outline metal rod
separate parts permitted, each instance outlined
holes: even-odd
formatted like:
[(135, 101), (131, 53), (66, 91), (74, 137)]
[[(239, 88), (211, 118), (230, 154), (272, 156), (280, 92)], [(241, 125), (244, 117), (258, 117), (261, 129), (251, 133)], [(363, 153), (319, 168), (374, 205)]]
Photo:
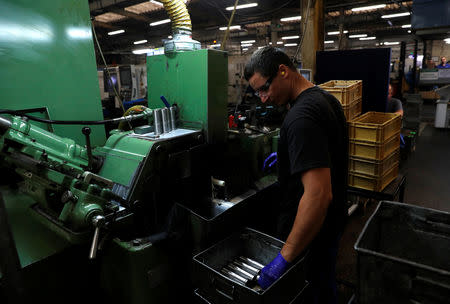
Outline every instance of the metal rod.
[(258, 267), (260, 269), (261, 269), (265, 266), (261, 264), (256, 261), (246, 257), (241, 256), (240, 259), (244, 261), (249, 262), (254, 265)]
[(250, 271), (255, 274), (256, 274), (260, 271), (259, 270), (245, 263), (237, 261), (235, 261), (234, 264), (240, 267), (243, 267), (249, 271)]
[(162, 116), (161, 109), (155, 109), (153, 113), (154, 115), (154, 133), (155, 135), (159, 135), (162, 134), (163, 130), (162, 121)]
[(251, 280), (251, 278), (252, 280), (255, 276), (247, 272), (243, 269), (235, 265), (231, 265), (233, 264), (227, 266), (238, 273), (242, 274), (245, 278), (246, 277)]
[(228, 269), (224, 268), (225, 269), (221, 270), (230, 276), (244, 283), (244, 284), (247, 283), (248, 280), (239, 275), (232, 271)]

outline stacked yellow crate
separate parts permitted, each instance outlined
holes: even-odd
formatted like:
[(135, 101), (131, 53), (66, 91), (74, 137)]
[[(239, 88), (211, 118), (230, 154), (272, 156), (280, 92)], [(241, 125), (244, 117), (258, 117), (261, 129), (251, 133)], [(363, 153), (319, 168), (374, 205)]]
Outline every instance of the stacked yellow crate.
[(398, 176), (399, 162), (401, 119), (400, 115), (392, 113), (368, 112), (349, 122), (349, 186), (378, 192), (382, 190)]
[(360, 115), (362, 110), (362, 80), (332, 80), (327, 82), (318, 86), (334, 95), (341, 103), (347, 121), (349, 121)]

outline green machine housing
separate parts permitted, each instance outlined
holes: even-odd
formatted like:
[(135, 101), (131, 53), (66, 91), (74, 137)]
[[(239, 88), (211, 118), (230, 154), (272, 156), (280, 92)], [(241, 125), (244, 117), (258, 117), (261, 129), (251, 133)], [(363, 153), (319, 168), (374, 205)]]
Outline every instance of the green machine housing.
[(163, 105), (160, 97), (164, 96), (170, 104), (178, 104), (181, 122), (204, 130), (208, 144), (225, 143), (227, 132), (226, 122), (227, 108), (228, 56), (226, 52), (206, 49), (196, 51), (184, 52), (177, 52), (165, 55), (147, 56), (148, 106), (152, 108), (159, 108)]
[[(31, 122), (18, 114), (0, 118), (0, 155), (2, 170), (7, 174), (0, 188), (6, 207), (18, 255), (22, 286), (33, 299), (43, 299), (48, 303), (64, 301), (75, 303), (85, 299), (121, 303), (161, 303), (185, 299), (193, 290), (188, 283), (192, 251), (205, 248), (245, 222), (245, 215), (250, 214), (274, 180), (261, 171), (262, 161), (273, 151), (272, 143), (278, 132), (250, 134), (240, 133), (230, 134), (227, 128), (227, 53), (213, 50), (199, 50), (147, 57), (148, 79), (148, 108), (145, 113), (150, 126), (130, 131), (115, 131), (105, 140), (102, 128), (92, 126), (92, 152), (84, 145), (85, 139), (80, 126), (56, 126)], [(34, 46), (27, 55), (22, 41), (6, 44), (0, 39), (6, 53), (2, 58), (10, 76), (2, 73), (0, 80), (7, 95), (1, 99), (3, 108), (26, 110), (47, 119), (100, 120), (100, 101), (95, 75), (95, 63), (87, 2), (83, 6), (76, 1), (45, 1), (30, 9), (27, 1), (6, 1), (0, 5), (0, 15), (26, 24), (25, 28), (40, 24), (49, 41), (24, 41)], [(162, 107), (161, 96), (177, 107), (177, 127), (174, 131), (157, 136), (151, 131), (152, 112)], [(225, 182), (231, 188), (224, 197), (213, 197), (212, 176)], [(32, 90), (17, 87), (15, 80), (28, 64), (30, 69), (27, 78)], [(9, 292), (5, 274), (2, 269), (0, 298)], [(67, 73), (71, 70), (82, 82), (90, 82), (81, 90)], [(70, 36), (72, 28), (88, 31), (85, 38)], [(47, 80), (38, 85), (39, 74), (50, 70)], [(89, 264), (88, 251), (95, 260)], [(34, 111), (39, 108), (45, 108), (44, 113)], [(23, 62), (25, 57), (36, 61)], [(176, 284), (179, 292), (172, 292)]]

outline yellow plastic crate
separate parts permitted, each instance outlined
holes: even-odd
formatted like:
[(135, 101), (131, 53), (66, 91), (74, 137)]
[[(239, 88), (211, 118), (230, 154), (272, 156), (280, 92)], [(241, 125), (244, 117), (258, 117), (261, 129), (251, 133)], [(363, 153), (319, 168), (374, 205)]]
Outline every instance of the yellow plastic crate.
[(362, 110), (362, 100), (360, 97), (360, 99), (352, 103), (351, 105), (347, 106), (342, 106), (344, 113), (345, 116), (348, 122), (352, 120), (361, 114)]
[(349, 172), (352, 173), (369, 175), (374, 176), (383, 176), (394, 164), (399, 162), (399, 157), (400, 153), (399, 148), (382, 160), (370, 160), (362, 158), (350, 156), (349, 161)]
[(352, 187), (359, 188), (371, 191), (380, 192), (396, 178), (397, 178), (399, 169), (398, 162), (397, 162), (381, 177), (373, 176), (355, 173), (349, 173), (349, 179), (348, 184)]
[(393, 113), (372, 112), (368, 112), (354, 119), (349, 122), (349, 138), (355, 140), (378, 143), (382, 143), (393, 136), (395, 134), (399, 134), (401, 129), (401, 116), (397, 114)]
[(362, 97), (362, 80), (332, 80), (319, 85), (319, 87), (327, 91), (336, 97), (340, 101), (342, 105), (346, 106), (350, 105), (354, 102)]
[(400, 134), (398, 133), (393, 136), (384, 143), (381, 144), (377, 143), (366, 142), (349, 139), (349, 155), (355, 157), (374, 160), (382, 160), (400, 147)]

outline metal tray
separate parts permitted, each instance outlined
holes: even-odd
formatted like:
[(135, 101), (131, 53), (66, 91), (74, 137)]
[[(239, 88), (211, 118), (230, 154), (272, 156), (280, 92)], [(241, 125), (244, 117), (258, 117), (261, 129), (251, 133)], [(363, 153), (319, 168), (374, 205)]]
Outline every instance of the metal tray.
[(242, 257), (250, 258), (263, 266), (271, 262), (274, 257), (279, 253), (284, 243), (281, 241), (270, 236), (249, 228), (245, 229), (232, 235), (193, 257), (194, 278), (193, 278), (197, 293), (202, 295), (202, 297), (211, 303), (275, 303), (279, 304), (286, 303), (301, 303), (307, 284), (305, 266), (306, 254), (301, 255), (292, 265), (285, 274), (265, 290), (260, 289), (256, 284), (246, 284), (240, 280), (232, 279), (221, 271), (231, 262)]

